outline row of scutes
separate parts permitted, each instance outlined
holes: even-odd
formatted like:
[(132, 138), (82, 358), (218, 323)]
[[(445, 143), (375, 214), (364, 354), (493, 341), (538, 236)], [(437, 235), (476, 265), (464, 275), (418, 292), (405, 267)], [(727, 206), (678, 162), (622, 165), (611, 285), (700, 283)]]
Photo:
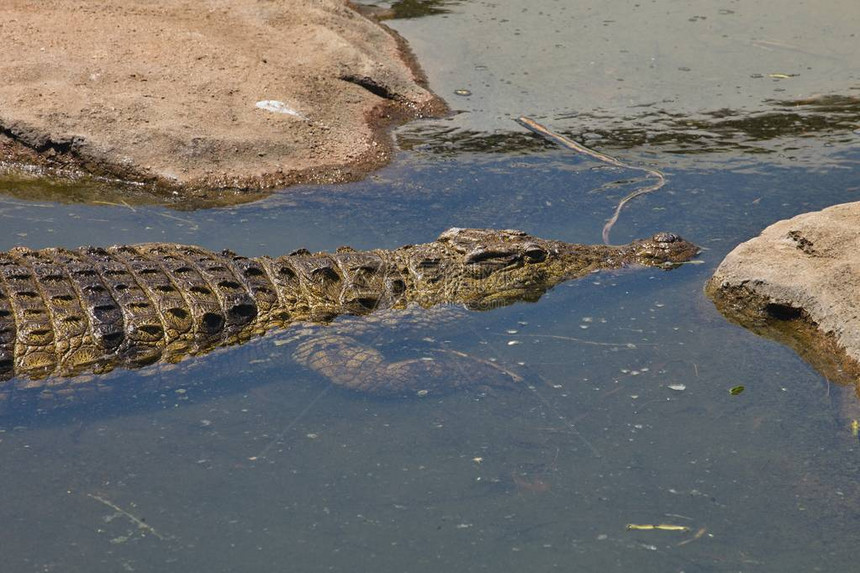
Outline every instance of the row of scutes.
[[(19, 374), (36, 379), (52, 374), (68, 375), (87, 370), (109, 369), (117, 365), (134, 366), (152, 362), (167, 354), (201, 352), (237, 336), (258, 318), (258, 305), (255, 294), (262, 290), (273, 293), (272, 283), (258, 273), (246, 278), (231, 258), (192, 247), (155, 244), (130, 247), (31, 250), (20, 248), (0, 254), (0, 379)], [(262, 296), (271, 308), (275, 295)]]
[(228, 251), (217, 253), (193, 246), (154, 243), (130, 246), (34, 249), (18, 248), (0, 254), (0, 381), (19, 376), (26, 388), (39, 388), (37, 381), (89, 372), (100, 373), (119, 367), (135, 368), (161, 360), (176, 361), (187, 355), (201, 354), (217, 346), (243, 341), (266, 330), (298, 320), (327, 321), (340, 313), (363, 314), (395, 304), (407, 289), (405, 272), (386, 251), (362, 252), (346, 250), (331, 254), (314, 254), (304, 251), (277, 258), (247, 258)]

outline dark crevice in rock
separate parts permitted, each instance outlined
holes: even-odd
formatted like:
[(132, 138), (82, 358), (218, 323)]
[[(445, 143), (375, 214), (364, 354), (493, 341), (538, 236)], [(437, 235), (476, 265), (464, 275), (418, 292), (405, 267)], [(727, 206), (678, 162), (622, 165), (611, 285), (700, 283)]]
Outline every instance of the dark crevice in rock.
[(36, 134), (27, 129), (17, 129), (14, 127), (0, 123), (0, 134), (12, 140), (32, 149), (37, 152), (42, 153), (70, 154), (79, 142), (79, 138), (74, 137), (69, 139), (53, 140), (49, 136), (42, 134)]
[(768, 317), (774, 319), (782, 321), (794, 320), (800, 318), (802, 313), (801, 309), (786, 304), (774, 303), (767, 303), (764, 309)]
[(349, 74), (340, 76), (341, 80), (357, 85), (377, 96), (389, 100), (396, 101), (400, 101), (401, 97), (369, 76), (359, 76)]
[(758, 335), (774, 340), (791, 348), (830, 382), (853, 386), (860, 399), (860, 363), (850, 356), (832, 332), (824, 332), (817, 323), (804, 309), (781, 303), (777, 303), (767, 297), (747, 288), (722, 285), (712, 278), (705, 286), (705, 292), (712, 300), (717, 308), (729, 321), (745, 328)]

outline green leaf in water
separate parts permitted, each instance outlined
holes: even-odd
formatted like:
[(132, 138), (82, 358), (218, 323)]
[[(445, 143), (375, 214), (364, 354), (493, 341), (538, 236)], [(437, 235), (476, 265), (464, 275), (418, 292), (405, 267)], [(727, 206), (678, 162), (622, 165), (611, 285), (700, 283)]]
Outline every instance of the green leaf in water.
[(731, 388), (729, 391), (731, 395), (738, 395), (742, 393), (745, 389), (746, 388), (742, 385), (738, 385)]

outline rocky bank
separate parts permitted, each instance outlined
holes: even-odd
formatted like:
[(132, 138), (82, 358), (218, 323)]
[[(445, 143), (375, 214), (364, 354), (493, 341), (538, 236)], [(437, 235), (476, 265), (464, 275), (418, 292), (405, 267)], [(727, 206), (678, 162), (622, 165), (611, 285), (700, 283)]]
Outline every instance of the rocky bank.
[(705, 287), (720, 311), (731, 320), (759, 333), (789, 345), (832, 381), (857, 384), (860, 373), (860, 231), (860, 201), (838, 205), (778, 222), (765, 229), (759, 236), (741, 244), (728, 254)]
[(75, 170), (118, 179), (147, 183), (188, 194), (204, 195), (215, 190), (265, 189), (300, 182), (338, 182), (356, 178), (388, 160), (392, 144), (385, 130), (389, 123), (444, 111), (444, 104), (427, 89), (403, 41), (394, 32), (359, 14), (343, 0), (159, 0), (6, 0), (0, 3), (0, 78), (0, 160), (6, 167), (24, 164)]

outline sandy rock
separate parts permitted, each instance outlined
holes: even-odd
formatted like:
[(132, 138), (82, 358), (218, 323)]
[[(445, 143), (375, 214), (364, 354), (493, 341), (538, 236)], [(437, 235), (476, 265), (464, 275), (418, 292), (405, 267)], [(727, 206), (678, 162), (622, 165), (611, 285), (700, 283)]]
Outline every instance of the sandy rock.
[(764, 230), (759, 236), (740, 245), (727, 255), (706, 286), (706, 291), (712, 298), (720, 311), (732, 320), (759, 333), (788, 344), (829, 378), (855, 384), (860, 374), (860, 247), (860, 202), (842, 204), (775, 223)]
[(76, 167), (92, 173), (180, 189), (259, 189), (304, 181), (319, 182), (351, 179), (387, 161), (391, 143), (383, 128), (392, 121), (441, 112), (445, 106), (425, 88), (402, 41), (393, 32), (353, 11), (343, 0), (99, 0), (4, 0), (0, 5), (0, 78), (0, 160)]

